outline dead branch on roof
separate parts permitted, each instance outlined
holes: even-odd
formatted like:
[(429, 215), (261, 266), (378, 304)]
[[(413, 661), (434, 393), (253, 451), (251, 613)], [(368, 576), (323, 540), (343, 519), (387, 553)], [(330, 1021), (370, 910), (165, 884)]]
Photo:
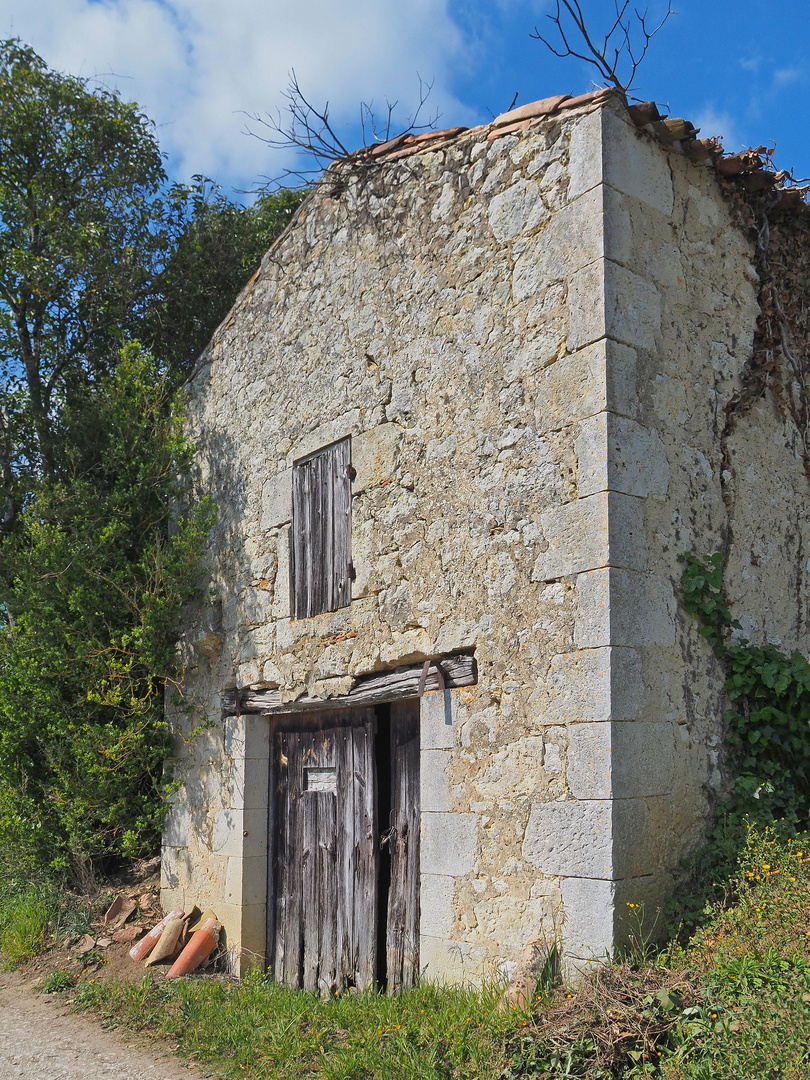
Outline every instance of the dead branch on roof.
[(536, 28), (530, 36), (542, 42), (555, 55), (561, 58), (572, 56), (596, 67), (602, 80), (628, 94), (633, 85), (637, 71), (647, 52), (653, 37), (660, 31), (671, 15), (677, 14), (668, 2), (666, 13), (658, 24), (652, 28), (648, 25), (648, 11), (630, 10), (630, 0), (614, 0), (615, 17), (601, 42), (591, 34), (578, 0), (556, 0), (556, 14), (545, 16), (554, 24), (561, 43), (556, 46)]
[(372, 103), (360, 102), (360, 121), (364, 145), (363, 149), (352, 151), (344, 144), (330, 116), (329, 101), (320, 109), (304, 95), (293, 69), (285, 95), (287, 105), (275, 114), (253, 115), (248, 118), (270, 134), (264, 134), (248, 127), (247, 132), (275, 149), (295, 150), (316, 163), (312, 169), (284, 171), (289, 175), (301, 178), (320, 172), (334, 161), (352, 161), (360, 164), (367, 161), (369, 146), (378, 145), (411, 133), (435, 128), (439, 113), (420, 123), (433, 85), (418, 76), (419, 102), (412, 115), (407, 117), (403, 130), (392, 131), (397, 102), (386, 102), (384, 118), (380, 118), (375, 112)]

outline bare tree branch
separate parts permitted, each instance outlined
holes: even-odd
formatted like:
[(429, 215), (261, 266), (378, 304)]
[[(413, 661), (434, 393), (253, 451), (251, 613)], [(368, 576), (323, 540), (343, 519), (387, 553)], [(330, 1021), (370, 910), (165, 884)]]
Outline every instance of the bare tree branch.
[[(320, 110), (304, 95), (293, 69), (285, 95), (288, 104), (274, 116), (251, 114), (249, 120), (270, 131), (269, 135), (261, 134), (248, 126), (247, 133), (278, 149), (295, 149), (318, 163), (312, 170), (284, 170), (284, 177), (294, 176), (308, 183), (313, 173), (318, 173), (335, 160), (351, 160), (361, 164), (368, 156), (368, 145), (359, 150), (350, 151), (337, 133), (330, 119), (328, 101)], [(434, 84), (419, 78), (419, 103), (402, 130), (392, 134), (394, 115), (398, 102), (386, 102), (386, 111), (382, 121), (376, 116), (372, 103), (360, 102), (360, 123), (364, 142), (371, 145), (383, 143), (412, 132), (434, 128), (439, 116), (438, 112), (423, 123), (418, 122)]]
[[(556, 56), (562, 58), (572, 56), (596, 67), (602, 80), (627, 94), (633, 85), (637, 71), (649, 48), (652, 38), (660, 31), (671, 15), (677, 14), (668, 2), (666, 13), (658, 24), (651, 29), (648, 25), (648, 11), (635, 9), (629, 14), (630, 0), (614, 0), (615, 18), (600, 43), (589, 31), (579, 0), (556, 0), (556, 14), (546, 16), (556, 28), (561, 44), (556, 46), (536, 28), (530, 36), (542, 42)], [(566, 13), (574, 27), (566, 27)], [(640, 33), (640, 43), (634, 39), (634, 23), (636, 34)]]

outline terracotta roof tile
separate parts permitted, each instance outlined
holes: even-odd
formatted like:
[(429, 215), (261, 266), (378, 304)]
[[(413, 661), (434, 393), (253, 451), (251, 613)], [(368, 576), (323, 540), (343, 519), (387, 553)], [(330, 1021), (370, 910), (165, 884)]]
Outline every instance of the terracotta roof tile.
[[(654, 102), (641, 102), (628, 107), (628, 116), (639, 129), (639, 135), (655, 139), (668, 149), (682, 153), (695, 163), (711, 163), (721, 179), (738, 183), (751, 192), (774, 189), (778, 209), (810, 212), (803, 189), (784, 187), (787, 174), (777, 174), (765, 168), (769, 158), (763, 146), (740, 154), (726, 155), (718, 138), (696, 139), (697, 130), (687, 119), (662, 117)], [(532, 102), (496, 117), (491, 124), (475, 128), (455, 127), (418, 134), (404, 133), (385, 142), (366, 147), (334, 165), (392, 162), (402, 158), (437, 150), (453, 142), (462, 134), (491, 141), (510, 134), (525, 133), (543, 123), (545, 118), (576, 109), (590, 112), (609, 99), (625, 100), (617, 89), (609, 87), (578, 96), (559, 95)]]
[(528, 119), (548, 115), (556, 111), (562, 102), (568, 99), (571, 95), (558, 95), (527, 104), (499, 115), (492, 121), (491, 128), (498, 128)]
[(599, 103), (615, 95), (618, 92), (612, 87), (608, 87), (573, 97), (568, 96), (564, 98), (559, 106), (560, 110), (566, 110)]
[(502, 126), (499, 128), (491, 130), (487, 136), (487, 141), (492, 141), (508, 134), (520, 131), (523, 132), (528, 131), (532, 124), (534, 118), (529, 118), (517, 121), (511, 124)]

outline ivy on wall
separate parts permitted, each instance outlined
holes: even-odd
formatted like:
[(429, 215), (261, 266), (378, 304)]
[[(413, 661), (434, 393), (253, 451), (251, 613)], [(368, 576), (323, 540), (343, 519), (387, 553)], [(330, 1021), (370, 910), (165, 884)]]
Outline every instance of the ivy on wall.
[(690, 553), (682, 557), (686, 565), (681, 578), (684, 608), (699, 618), (702, 633), (725, 668), (724, 690), (728, 707), (724, 714), (728, 760), (735, 783), (718, 808), (718, 821), (726, 827), (740, 822), (746, 817), (766, 824), (783, 818), (789, 828), (807, 820), (810, 801), (810, 662), (799, 653), (787, 656), (774, 645), (755, 646), (744, 638), (734, 639), (732, 632), (741, 626), (731, 615), (724, 593), (721, 555), (717, 553), (702, 558)]
[(770, 396), (782, 420), (792, 422), (799, 437), (799, 449), (806, 476), (810, 482), (810, 302), (810, 215), (805, 207), (798, 211), (787, 197), (791, 192), (779, 188), (765, 193), (748, 191), (737, 183), (726, 181), (722, 186), (740, 228), (754, 239), (754, 262), (759, 280), (758, 303), (760, 309), (752, 352), (743, 369), (740, 388), (727, 403), (722, 438), (726, 458), (728, 440), (741, 418), (761, 399)]

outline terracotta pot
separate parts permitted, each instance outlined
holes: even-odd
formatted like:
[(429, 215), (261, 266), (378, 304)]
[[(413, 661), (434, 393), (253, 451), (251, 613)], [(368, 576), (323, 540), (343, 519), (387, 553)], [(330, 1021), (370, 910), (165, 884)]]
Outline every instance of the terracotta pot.
[(145, 966), (149, 966), (164, 960), (172, 959), (178, 952), (178, 945), (185, 923), (182, 918), (171, 918), (167, 922), (159, 939), (146, 960)]
[(161, 920), (158, 924), (134, 945), (129, 954), (131, 959), (135, 961), (139, 961), (146, 958), (159, 940), (168, 922), (175, 919), (182, 919), (184, 913), (182, 909), (175, 909)]
[(206, 920), (202, 927), (192, 935), (187, 944), (167, 974), (166, 978), (175, 978), (192, 973), (214, 950), (218, 944), (222, 924), (212, 918)]

